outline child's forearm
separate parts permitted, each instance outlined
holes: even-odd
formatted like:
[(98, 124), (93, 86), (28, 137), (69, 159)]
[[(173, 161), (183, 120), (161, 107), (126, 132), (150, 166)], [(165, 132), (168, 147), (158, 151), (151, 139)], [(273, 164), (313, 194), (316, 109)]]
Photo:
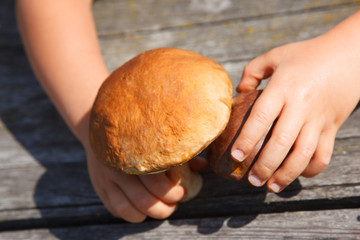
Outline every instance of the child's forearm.
[(17, 18), (20, 31), (28, 57), (37, 78), (74, 134), (84, 143), (87, 138), (87, 122), (85, 119), (90, 109), (99, 87), (108, 74), (101, 55), (91, 11), (91, 0), (83, 1), (65, 0), (57, 1), (39, 0), (35, 1), (21, 0), (17, 0)]
[(338, 44), (338, 47), (350, 47), (354, 49), (355, 50), (354, 55), (359, 56), (357, 53), (359, 53), (360, 49), (360, 44), (359, 46), (360, 38), (360, 33), (359, 29), (360, 23), (360, 11), (358, 11), (340, 23), (333, 28), (331, 30), (324, 34), (322, 36), (333, 39), (336, 39), (335, 43)]
[(330, 58), (336, 59), (338, 65), (333, 68), (342, 68), (348, 70), (341, 76), (343, 77), (336, 80), (344, 82), (349, 82), (348, 79), (354, 79), (347, 87), (353, 89), (358, 101), (353, 101), (353, 97), (348, 91), (342, 92), (338, 89), (338, 94), (344, 98), (348, 99), (347, 103), (349, 107), (354, 108), (357, 104), (360, 99), (360, 78), (354, 76), (359, 76), (360, 72), (360, 33), (359, 29), (360, 23), (360, 10), (337, 25), (332, 29), (326, 33), (319, 37), (321, 44), (325, 47), (322, 49), (328, 49), (329, 52), (323, 54), (328, 54)]
[[(360, 11), (357, 12), (337, 25), (332, 29), (326, 33), (319, 37), (325, 41), (321, 42), (331, 50), (338, 53), (337, 55), (333, 54), (331, 57), (336, 58), (339, 64), (339, 68), (345, 67), (350, 68), (348, 72), (351, 76), (347, 77), (353, 77), (353, 74), (359, 72), (360, 60), (360, 33), (359, 29), (360, 25)], [(360, 79), (358, 78), (358, 80), (353, 87), (358, 89), (358, 95), (360, 98)], [(342, 93), (345, 95), (347, 93)]]

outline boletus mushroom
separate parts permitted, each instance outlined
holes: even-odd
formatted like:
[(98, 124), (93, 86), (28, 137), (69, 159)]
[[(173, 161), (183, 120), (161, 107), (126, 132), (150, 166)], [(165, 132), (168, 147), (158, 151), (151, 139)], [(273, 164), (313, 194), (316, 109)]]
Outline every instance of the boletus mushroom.
[(148, 174), (166, 171), (171, 179), (185, 188), (186, 194), (183, 201), (193, 198), (200, 191), (202, 184), (202, 179), (200, 175), (189, 170), (187, 162), (208, 146), (225, 128), (230, 116), (232, 97), (232, 88), (230, 78), (220, 64), (206, 57), (190, 51), (172, 48), (161, 48), (145, 52), (133, 58), (117, 69), (103, 82), (93, 105), (90, 116), (90, 131), (89, 136), (92, 149), (98, 160), (110, 168), (130, 174)]
[(222, 133), (209, 147), (207, 153), (207, 157), (209, 160), (210, 165), (216, 174), (225, 178), (237, 181), (244, 180), (244, 177), (254, 161), (255, 162), (262, 147), (266, 142), (270, 133), (268, 132), (257, 144), (250, 155), (245, 160), (241, 162), (234, 161), (231, 156), (230, 151), (233, 144), (240, 132), (251, 111), (251, 108), (262, 91), (257, 90), (251, 90), (253, 91), (241, 92), (233, 97), (232, 108), (230, 119), (225, 129)]

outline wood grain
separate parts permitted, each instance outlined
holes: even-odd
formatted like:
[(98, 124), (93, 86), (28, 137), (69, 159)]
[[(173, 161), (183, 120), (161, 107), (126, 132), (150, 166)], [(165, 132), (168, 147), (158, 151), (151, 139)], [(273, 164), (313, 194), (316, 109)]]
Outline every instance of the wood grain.
[(0, 233), (0, 239), (11, 239), (13, 240), (22, 239), (108, 239), (112, 240), (119, 239), (167, 239), (176, 237), (176, 239), (288, 239), (346, 239), (357, 240), (360, 236), (359, 220), (360, 212), (357, 208), (349, 210), (340, 210), (314, 211), (283, 213), (238, 216), (224, 217), (206, 218), (184, 219), (160, 221), (149, 221), (139, 224), (119, 224), (80, 226), (70, 228), (40, 229)]
[[(255, 188), (246, 183), (231, 182), (214, 175), (209, 168), (202, 172), (206, 183), (199, 196), (191, 202), (182, 204), (170, 219), (165, 221), (148, 220), (143, 224), (131, 225), (112, 217), (103, 206), (93, 190), (88, 177), (83, 149), (70, 132), (35, 78), (28, 64), (19, 38), (13, 13), (13, 0), (0, 1), (0, 232), (0, 239), (133, 239), (219, 239), (285, 239), (360, 239), (360, 180), (359, 176), (360, 162), (360, 110), (355, 111), (338, 132), (331, 163), (319, 176), (310, 179), (300, 178), (280, 194), (269, 193), (263, 188)], [(270, 1), (222, 0), (162, 1), (146, 0), (132, 1), (100, 0), (95, 2), (93, 9), (104, 58), (109, 69), (114, 69), (130, 58), (145, 50), (166, 46), (183, 48), (195, 51), (219, 61), (229, 73), (235, 87), (239, 80), (244, 66), (249, 60), (279, 45), (310, 38), (323, 33), (360, 8), (360, 0), (312, 0), (296, 1), (276, 0)]]
[(126, 33), (159, 31), (161, 30), (175, 28), (186, 28), (198, 25), (214, 24), (237, 20), (246, 21), (262, 18), (269, 18), (280, 15), (295, 15), (293, 14), (315, 11), (324, 11), (345, 6), (351, 6), (360, 2), (353, 0), (310, 0), (294, 1), (274, 0), (270, 1), (264, 0), (253, 1), (243, 0), (200, 0), (180, 1), (176, 2), (164, 0), (157, 1), (151, 0), (125, 1), (109, 0), (100, 0), (95, 2), (93, 9), (94, 18), (96, 19), (97, 27), (100, 37), (112, 36), (116, 36)]
[[(172, 29), (165, 29), (160, 31), (140, 32), (136, 32), (115, 37), (100, 37), (100, 43), (102, 47), (102, 53), (110, 70), (114, 69), (136, 55), (146, 50), (161, 47), (175, 47), (182, 48), (194, 51), (214, 59), (220, 63), (247, 60), (255, 57), (275, 47), (292, 42), (311, 38), (319, 35), (325, 32), (342, 20), (356, 11), (360, 5), (346, 6), (326, 11), (301, 12), (291, 15), (278, 15), (268, 18), (255, 18), (248, 21), (244, 21), (235, 19), (225, 23), (221, 22), (202, 26), (197, 25)], [(241, 75), (239, 71), (238, 77), (236, 82)], [(101, 20), (98, 27), (101, 28)]]

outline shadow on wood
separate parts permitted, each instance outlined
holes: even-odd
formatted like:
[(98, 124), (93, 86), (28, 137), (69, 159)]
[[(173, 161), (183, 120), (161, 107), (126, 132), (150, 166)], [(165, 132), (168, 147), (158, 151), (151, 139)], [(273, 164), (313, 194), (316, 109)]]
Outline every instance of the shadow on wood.
[[(124, 231), (130, 234), (147, 231), (160, 225), (163, 221), (148, 220), (129, 229), (129, 224), (114, 218), (107, 212), (94, 192), (89, 179), (86, 166), (86, 157), (81, 145), (73, 136), (36, 80), (27, 61), (17, 30), (13, 12), (13, 1), (1, 1), (1, 8), (7, 10), (2, 20), (0, 46), (2, 54), (0, 56), (0, 117), (8, 131), (14, 136), (16, 144), (27, 151), (26, 161), (17, 163), (17, 159), (11, 159), (13, 165), (7, 171), (12, 171), (15, 176), (12, 180), (17, 182), (17, 192), (33, 191), (33, 199), (23, 199), (16, 209), (26, 209), (30, 212), (27, 217), (20, 219), (6, 219), (0, 223), (0, 229), (5, 230), (14, 230), (44, 228), (50, 228), (52, 233), (57, 237), (62, 239), (61, 231), (55, 230), (60, 227), (73, 227), (87, 225), (119, 224), (118, 228), (123, 230), (120, 235), (114, 236), (115, 239), (124, 236)], [(205, 173), (205, 185), (200, 196), (193, 201), (182, 204), (178, 210), (170, 219), (170, 223), (177, 224), (172, 220), (198, 218), (209, 216), (232, 215), (234, 208), (236, 213), (242, 212), (241, 208), (245, 209), (249, 207), (248, 203), (256, 204), (264, 201), (266, 192), (257, 190), (253, 192), (248, 186), (241, 190), (246, 184), (231, 183), (214, 175), (210, 170)], [(207, 234), (219, 230), (223, 223), (212, 221), (211, 225), (199, 223), (198, 228), (199, 233)], [(256, 217), (252, 215), (237, 223), (237, 227), (246, 224)], [(37, 176), (31, 184), (23, 174)], [(35, 186), (35, 189), (27, 189), (31, 186)], [(235, 226), (230, 220), (228, 224)], [(237, 201), (231, 201), (233, 196)], [(239, 195), (243, 190), (244, 196)], [(234, 193), (232, 189), (237, 189)]]
[[(18, 162), (15, 158), (10, 168), (5, 170), (13, 176), (11, 180), (17, 182), (15, 192), (29, 192), (33, 193), (32, 199), (22, 199), (12, 210), (24, 209), (22, 214), (27, 215), (22, 219), (6, 219), (0, 223), (0, 230), (19, 230), (24, 229), (47, 228), (51, 229), (51, 233), (60, 239), (66, 239), (66, 233), (59, 228), (66, 228), (84, 226), (92, 226), (95, 230), (98, 226), (106, 224), (115, 225), (117, 230), (112, 234), (110, 239), (115, 239), (156, 228), (167, 222), (150, 219), (140, 224), (130, 224), (118, 219), (113, 218), (105, 209), (96, 195), (91, 185), (86, 168), (86, 157), (81, 145), (73, 136), (42, 89), (37, 82), (28, 64), (17, 30), (13, 14), (13, 1), (8, 0), (0, 2), (0, 8), (3, 12), (0, 45), (1, 52), (0, 59), (0, 116), (6, 127), (16, 140), (18, 145), (25, 149), (28, 154), (26, 160)], [(264, 188), (255, 188), (246, 183), (233, 182), (216, 176), (209, 168), (203, 172), (205, 183), (199, 196), (191, 201), (180, 205), (179, 209), (170, 217), (169, 222), (172, 226), (189, 225), (197, 225), (197, 231), (202, 234), (210, 234), (218, 231), (224, 224), (232, 228), (241, 228), (255, 219), (259, 213), (268, 212), (275, 210), (279, 212), (288, 210), (282, 204), (274, 205), (269, 204), (265, 201), (267, 193)], [(295, 182), (293, 187), (278, 196), (285, 198), (291, 197), (300, 192), (301, 186), (299, 182)], [(33, 178), (29, 182), (27, 176), (40, 176)], [(33, 185), (35, 189), (28, 189)], [(198, 221), (203, 218), (208, 220)]]

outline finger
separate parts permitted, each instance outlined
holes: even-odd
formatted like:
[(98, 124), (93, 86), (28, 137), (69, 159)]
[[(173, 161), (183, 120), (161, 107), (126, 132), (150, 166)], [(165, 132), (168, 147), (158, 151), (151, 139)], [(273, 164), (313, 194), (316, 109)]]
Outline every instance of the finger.
[(285, 107), (278, 120), (273, 130), (270, 138), (261, 152), (258, 159), (254, 164), (249, 173), (249, 177), (248, 178), (251, 184), (255, 186), (261, 186), (271, 177), (281, 164), (285, 158), (288, 154), (296, 139), (297, 138), (303, 123), (303, 119), (298, 115), (297, 108), (291, 107)]
[(117, 182), (117, 184), (128, 199), (136, 208), (144, 214), (157, 219), (163, 219), (169, 216), (175, 211), (176, 205), (174, 204), (168, 204), (163, 202), (148, 191), (148, 189), (143, 185), (138, 176), (123, 174), (124, 178)]
[(203, 170), (208, 164), (208, 163), (207, 159), (199, 156), (197, 156), (195, 157), (189, 161), (189, 165), (192, 171), (198, 172), (199, 171)]
[(231, 149), (231, 154), (234, 160), (241, 161), (247, 158), (257, 144), (267, 132), (281, 111), (283, 107), (285, 101), (283, 95), (276, 89), (272, 90), (268, 88), (262, 93), (254, 104), (248, 119), (246, 121), (237, 138), (234, 142)]
[(265, 79), (271, 76), (274, 71), (276, 64), (274, 56), (273, 51), (269, 51), (269, 52), (254, 59), (249, 62), (244, 68), (242, 76), (239, 84), (236, 89), (237, 92), (246, 91), (256, 89), (259, 84), (260, 84), (261, 80)]
[(270, 191), (275, 192), (279, 192), (281, 191), (298, 177), (302, 173), (309, 163), (316, 149), (319, 139), (319, 134), (317, 134), (318, 127), (314, 125), (309, 124), (305, 124), (300, 133), (296, 141), (290, 154), (280, 167), (269, 180), (267, 184)]
[(140, 179), (143, 184), (148, 190), (150, 192), (165, 203), (171, 204), (175, 203), (179, 201), (184, 197), (185, 193), (185, 192), (184, 188), (179, 185), (177, 185), (170, 180), (166, 175), (165, 173), (161, 173), (157, 174), (152, 174), (139, 176)]
[(325, 168), (330, 162), (334, 146), (336, 131), (331, 131), (321, 134), (317, 148), (309, 164), (306, 168), (302, 173), (301, 175), (305, 177), (313, 177), (322, 172)]
[(125, 220), (129, 222), (136, 223), (138, 223), (144, 221), (146, 217), (146, 215), (141, 212), (132, 205), (123, 193), (119, 187), (115, 184), (108, 184), (107, 189), (108, 187), (107, 191), (102, 194), (101, 198), (105, 206), (113, 216), (124, 219)]

